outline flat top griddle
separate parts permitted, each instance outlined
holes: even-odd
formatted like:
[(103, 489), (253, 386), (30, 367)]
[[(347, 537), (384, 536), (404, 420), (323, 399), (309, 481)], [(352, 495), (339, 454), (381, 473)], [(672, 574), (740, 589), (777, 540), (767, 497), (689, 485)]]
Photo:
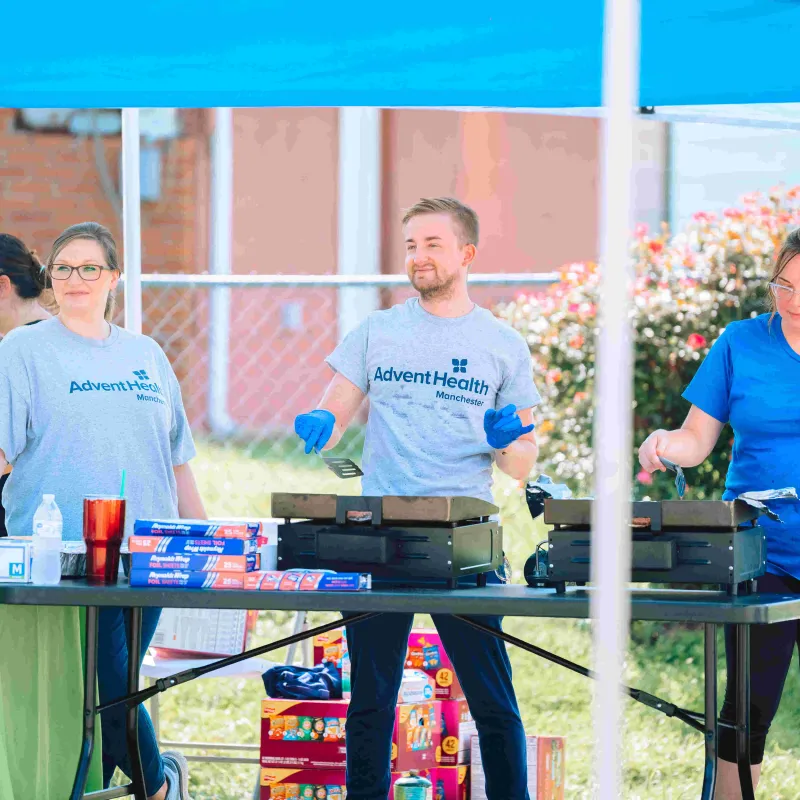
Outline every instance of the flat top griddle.
[(290, 519), (335, 520), (344, 507), (348, 513), (370, 512), (378, 509), (383, 522), (455, 523), (487, 517), (499, 513), (498, 507), (480, 499), (457, 496), (387, 496), (376, 498), (330, 494), (276, 493), (272, 495), (271, 517)]
[[(636, 502), (632, 504), (632, 518), (638, 522), (637, 527), (647, 527), (645, 521), (653, 514), (658, 514), (656, 506), (660, 507), (660, 527), (706, 530), (734, 528), (757, 519), (760, 512), (743, 501), (699, 500), (664, 500)], [(544, 522), (551, 525), (576, 526), (589, 526), (592, 522), (592, 499), (546, 499), (545, 503)]]

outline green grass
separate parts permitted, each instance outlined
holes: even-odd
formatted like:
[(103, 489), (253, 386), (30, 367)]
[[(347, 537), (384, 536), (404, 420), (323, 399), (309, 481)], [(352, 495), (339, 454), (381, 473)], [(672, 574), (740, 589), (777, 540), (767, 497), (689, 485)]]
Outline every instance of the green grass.
[[(515, 685), (527, 732), (567, 736), (567, 799), (590, 798), (593, 749), (591, 710), (593, 684), (585, 678), (513, 648), (510, 652), (515, 674)], [(203, 444), (194, 466), (210, 515), (268, 516), (271, 491), (338, 491), (343, 485), (314, 458), (299, 459), (282, 450), (280, 461), (272, 450), (255, 453), (254, 458), (232, 448)], [(702, 780), (703, 736), (681, 723), (631, 701), (625, 701), (625, 730), (624, 797), (633, 800), (674, 800), (699, 796)], [(265, 690), (258, 680), (205, 679), (168, 691), (161, 702), (162, 735), (169, 740), (258, 743), (260, 732), (259, 704)], [(702, 631), (650, 623), (633, 623), (625, 681), (685, 708), (702, 709)], [(758, 798), (788, 800), (800, 799), (800, 770), (796, 769), (800, 746), (800, 676), (794, 665), (786, 684), (782, 705), (768, 741), (766, 763)], [(506, 620), (506, 631), (587, 666), (591, 666), (591, 634), (588, 622), (523, 618)], [(505, 545), (519, 583), (523, 564), (537, 542), (546, 538), (542, 525), (532, 523), (522, 496), (512, 484), (500, 476), (496, 497), (503, 511)], [(251, 798), (257, 770), (256, 766), (191, 764), (191, 790), (196, 800), (237, 800)], [(290, 613), (261, 613), (253, 642), (254, 646), (289, 634), (292, 617)], [(334, 614), (312, 614), (312, 625), (336, 618)], [(720, 663), (724, 663), (720, 638)]]

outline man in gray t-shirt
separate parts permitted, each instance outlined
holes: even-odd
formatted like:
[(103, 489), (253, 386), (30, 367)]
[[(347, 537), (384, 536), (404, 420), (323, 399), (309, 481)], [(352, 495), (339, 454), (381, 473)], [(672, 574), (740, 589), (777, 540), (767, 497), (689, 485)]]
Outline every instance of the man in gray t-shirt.
[[(476, 254), (478, 222), (475, 212), (453, 199), (420, 200), (405, 216), (406, 270), (420, 296), (387, 310), (371, 314), (326, 360), (336, 373), (317, 410), (296, 417), (295, 430), (306, 443), (306, 453), (335, 446), (368, 395), (370, 403), (364, 452), (362, 489), (365, 495), (467, 495), (491, 501), (492, 464), (521, 481), (529, 475), (539, 452), (533, 435), (532, 408), (541, 401), (533, 381), (531, 355), (521, 336), (468, 298), (467, 274)], [(347, 784), (349, 800), (379, 800), (389, 792), (392, 725), (413, 615), (392, 614), (347, 627), (352, 673), (352, 694), (347, 723)], [(461, 683), (478, 729), (489, 800), (527, 800), (525, 737), (513, 689), (510, 664), (503, 643), (448, 615), (433, 618)], [(501, 618), (485, 617), (482, 621), (499, 630)]]
[(396, 495), (457, 495), (477, 497), (491, 502), (492, 466), (495, 454), (484, 433), (485, 411), (505, 408), (509, 403), (526, 410), (541, 402), (531, 376), (531, 354), (521, 336), (486, 309), (475, 306), (465, 315), (447, 319), (428, 312), (416, 297), (403, 304), (372, 314), (348, 336), (325, 361), (371, 400), (363, 458), (363, 494), (371, 496)]

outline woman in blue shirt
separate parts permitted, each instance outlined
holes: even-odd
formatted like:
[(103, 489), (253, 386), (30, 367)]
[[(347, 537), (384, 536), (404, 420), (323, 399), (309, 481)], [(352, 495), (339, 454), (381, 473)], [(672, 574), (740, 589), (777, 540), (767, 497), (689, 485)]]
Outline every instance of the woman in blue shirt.
[[(639, 462), (648, 473), (664, 469), (660, 456), (686, 467), (696, 466), (709, 457), (725, 424), (730, 423), (735, 437), (723, 499), (732, 500), (744, 491), (800, 487), (800, 229), (789, 234), (777, 257), (769, 286), (770, 313), (730, 324), (714, 344), (682, 397), (693, 404), (681, 429), (653, 431), (639, 449)], [(754, 786), (759, 780), (767, 732), (776, 713), (796, 643), (800, 642), (800, 621), (751, 627), (751, 760)], [(778, 509), (783, 523), (760, 518), (767, 535), (767, 574), (758, 580), (759, 592), (800, 595), (800, 503), (783, 501)], [(720, 730), (717, 800), (737, 800), (741, 797), (736, 762), (734, 729), (726, 726)], [(720, 720), (735, 724), (735, 649), (730, 629), (726, 631), (726, 653), (729, 676)]]

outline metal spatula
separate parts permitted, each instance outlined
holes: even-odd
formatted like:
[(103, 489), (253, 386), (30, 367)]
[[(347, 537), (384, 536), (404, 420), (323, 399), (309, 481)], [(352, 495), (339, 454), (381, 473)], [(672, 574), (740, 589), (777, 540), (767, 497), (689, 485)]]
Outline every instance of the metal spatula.
[(346, 479), (359, 477), (363, 475), (363, 471), (350, 459), (341, 457), (328, 457), (324, 456), (317, 450), (315, 450), (327, 467), (336, 475), (341, 479)]
[(667, 469), (676, 473), (675, 485), (679, 498), (683, 500), (686, 488), (686, 480), (682, 468), (673, 462), (663, 457), (659, 457), (662, 463)]

